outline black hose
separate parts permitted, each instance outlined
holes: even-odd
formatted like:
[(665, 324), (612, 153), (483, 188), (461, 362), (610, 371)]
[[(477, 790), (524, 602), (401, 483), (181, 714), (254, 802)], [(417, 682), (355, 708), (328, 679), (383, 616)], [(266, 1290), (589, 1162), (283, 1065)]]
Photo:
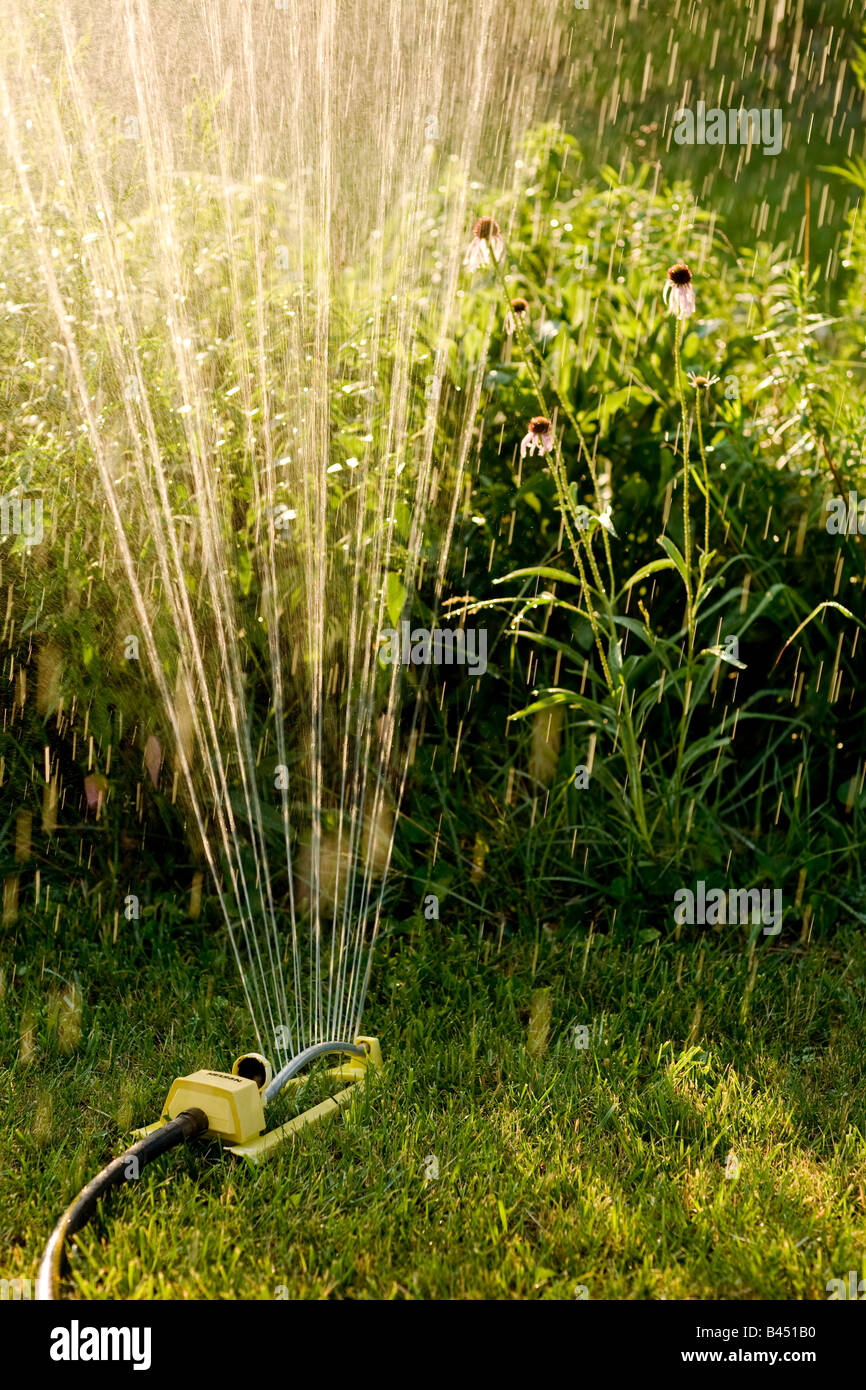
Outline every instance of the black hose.
[[(91, 1218), (101, 1197), (111, 1188), (132, 1177), (138, 1177), (142, 1168), (165, 1152), (205, 1132), (208, 1127), (208, 1117), (202, 1109), (192, 1108), (183, 1112), (136, 1143), (111, 1162), (89, 1182), (59, 1220), (45, 1248), (37, 1275), (35, 1295), (37, 1301), (52, 1301), (60, 1298), (59, 1289), (65, 1255), (66, 1239), (82, 1228)], [(128, 1167), (134, 1159), (135, 1165), (131, 1174)]]

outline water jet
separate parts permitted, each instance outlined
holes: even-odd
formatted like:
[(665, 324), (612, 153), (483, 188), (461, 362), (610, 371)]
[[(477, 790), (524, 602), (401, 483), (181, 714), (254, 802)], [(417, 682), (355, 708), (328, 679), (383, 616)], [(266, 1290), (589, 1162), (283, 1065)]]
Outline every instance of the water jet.
[[(101, 821), (112, 798), (108, 756), (130, 727), (145, 774), (134, 800), (168, 797), (197, 865), (194, 918), (207, 914), (200, 887), (206, 871), (252, 1024), (251, 1047), (227, 1072), (203, 1067), (173, 1080), (160, 1116), (86, 1188), (55, 1228), (40, 1271), (40, 1296), (55, 1297), (65, 1239), (90, 1218), (102, 1193), (166, 1150), (197, 1138), (217, 1139), (235, 1156), (256, 1164), (349, 1106), (382, 1067), (378, 1039), (360, 1032), (418, 716), (420, 679), (376, 659), (382, 632), (423, 611), (433, 631), (433, 657), (483, 675), (487, 656), (437, 624), (450, 548), (467, 491), (479, 378), (459, 399), (458, 447), (443, 446), (440, 414), (460, 301), (464, 232), (477, 218), (474, 176), (483, 162), (526, 183), (521, 140), (552, 80), (545, 64), (514, 66), (513, 53), (558, 44), (558, 0), (533, 8), (491, 0), (467, 7), (450, 0), (289, 0), (277, 7), (240, 6), (230, 0), (180, 9), (157, 0), (50, 0), (38, 21), (17, 1), (0, 64), (2, 135), (29, 255), (27, 306), (46, 330), (50, 371), (62, 374), (56, 436), (78, 467), (67, 490), (53, 485), (47, 531), (77, 528), (80, 509), (94, 554), (86, 591), (123, 660), (118, 682), (116, 732), (88, 729), (87, 810)], [(336, 1059), (324, 1075), (334, 1094), (269, 1131), (268, 1108), (318, 1056)], [(357, 54), (376, 52), (375, 84)]]

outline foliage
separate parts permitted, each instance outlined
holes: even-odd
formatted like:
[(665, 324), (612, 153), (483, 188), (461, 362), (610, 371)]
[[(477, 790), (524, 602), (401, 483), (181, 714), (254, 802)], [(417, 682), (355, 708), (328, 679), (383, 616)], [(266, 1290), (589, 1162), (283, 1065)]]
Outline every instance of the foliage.
[[(857, 653), (864, 571), (858, 536), (827, 533), (828, 497), (862, 484), (863, 402), (850, 383), (864, 366), (861, 334), (854, 318), (829, 319), (815, 308), (817, 279), (779, 249), (762, 244), (737, 252), (682, 188), (651, 190), (645, 170), (591, 181), (571, 177), (582, 165), (573, 141), (551, 128), (538, 133), (528, 154), (528, 185), (515, 211), (501, 264), (473, 277), (452, 349), (452, 370), (463, 389), (476, 371), (491, 313), (498, 320), (485, 367), (472, 517), (454, 552), (472, 598), (459, 609), (478, 623), (504, 610), (492, 680), (512, 692), (531, 670), (532, 699), (508, 710), (507, 730), (561, 704), (573, 711), (550, 805), (568, 807), (563, 828), (602, 864), (613, 838), (627, 883), (656, 884), (663, 899), (684, 874), (712, 867), (745, 883), (784, 880), (785, 898), (808, 931), (819, 896), (803, 898), (830, 865), (814, 851), (817, 827), (843, 824), (832, 866), (832, 896), (862, 902), (857, 860), (862, 839), (862, 678)], [(685, 259), (693, 270), (698, 312), (677, 326), (660, 301), (668, 266)], [(537, 413), (552, 418), (558, 446), (548, 460), (518, 457), (518, 442)], [(460, 734), (465, 757), (484, 757), (490, 703)], [(526, 323), (512, 338), (503, 331), (508, 300), (519, 294), (531, 304)], [(568, 794), (575, 763), (584, 763), (593, 748), (593, 793)]]

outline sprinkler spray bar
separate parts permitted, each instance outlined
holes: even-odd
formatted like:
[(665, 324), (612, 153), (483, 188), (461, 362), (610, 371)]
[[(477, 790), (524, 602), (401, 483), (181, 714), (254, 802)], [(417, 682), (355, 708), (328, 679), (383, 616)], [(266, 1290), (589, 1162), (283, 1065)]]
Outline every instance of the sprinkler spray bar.
[(266, 1102), (273, 1100), (290, 1079), (294, 1078), (307, 1064), (318, 1056), (339, 1053), (367, 1059), (368, 1055), (368, 1044), (375, 1040), (367, 1039), (356, 1043), (328, 1042), (313, 1044), (288, 1062), (264, 1089), (264, 1097)]

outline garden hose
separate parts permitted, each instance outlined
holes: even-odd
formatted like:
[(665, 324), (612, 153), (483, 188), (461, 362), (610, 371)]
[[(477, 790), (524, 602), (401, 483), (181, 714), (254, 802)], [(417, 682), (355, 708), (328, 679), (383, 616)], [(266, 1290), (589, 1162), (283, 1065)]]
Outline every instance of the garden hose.
[(208, 1117), (203, 1110), (191, 1107), (134, 1144), (111, 1162), (91, 1180), (65, 1212), (55, 1227), (45, 1248), (37, 1275), (35, 1295), (37, 1301), (52, 1301), (60, 1298), (59, 1290), (64, 1261), (66, 1240), (90, 1220), (100, 1199), (110, 1188), (139, 1175), (141, 1168), (165, 1152), (206, 1132), (209, 1124)]

